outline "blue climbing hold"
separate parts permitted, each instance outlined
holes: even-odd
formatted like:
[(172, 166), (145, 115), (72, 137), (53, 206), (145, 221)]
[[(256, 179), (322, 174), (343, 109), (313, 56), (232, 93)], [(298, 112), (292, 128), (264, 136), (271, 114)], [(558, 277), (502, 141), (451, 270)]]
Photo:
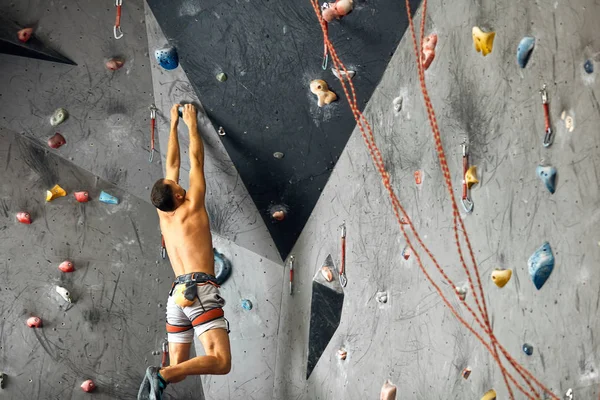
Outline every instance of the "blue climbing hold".
[(178, 54), (175, 47), (167, 47), (165, 48), (156, 50), (155, 55), (156, 59), (160, 66), (166, 70), (172, 70), (176, 68), (179, 64)]
[(588, 59), (584, 64), (584, 69), (586, 73), (591, 74), (594, 72), (594, 66), (591, 60)]
[(557, 172), (555, 167), (549, 166), (545, 166), (539, 165), (536, 169), (536, 173), (545, 185), (548, 190), (553, 194), (555, 193), (556, 185), (555, 187), (556, 181), (556, 174)]
[(248, 311), (251, 310), (253, 306), (251, 301), (247, 299), (243, 299), (241, 303), (243, 309), (248, 310)]
[(553, 270), (555, 262), (551, 247), (549, 243), (545, 242), (539, 249), (535, 251), (528, 261), (529, 273), (532, 280), (535, 286), (538, 290), (541, 289), (549, 277)]
[(230, 262), (224, 255), (220, 253), (215, 249), (213, 247), (214, 256), (215, 270), (216, 280), (218, 285), (222, 285), (229, 277), (232, 271), (232, 267)]
[(522, 38), (517, 49), (517, 62), (520, 68), (525, 68), (528, 62), (535, 45), (535, 37), (525, 36), (527, 37)]
[(533, 353), (533, 346), (530, 345), (530, 344), (525, 343), (522, 347), (523, 351), (526, 355), (531, 356)]
[(106, 203), (107, 204), (111, 204), (115, 205), (119, 203), (119, 200), (115, 197), (103, 191), (102, 191), (99, 198), (100, 202)]

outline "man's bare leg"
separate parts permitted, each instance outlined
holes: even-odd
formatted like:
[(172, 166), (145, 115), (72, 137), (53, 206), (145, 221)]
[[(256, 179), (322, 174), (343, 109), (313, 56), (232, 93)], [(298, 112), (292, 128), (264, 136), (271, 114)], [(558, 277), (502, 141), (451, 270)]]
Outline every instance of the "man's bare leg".
[[(189, 360), (190, 351), (192, 343), (169, 343), (169, 365), (171, 366), (176, 365)], [(178, 380), (170, 380), (171, 383), (176, 383), (186, 378), (185, 377)]]
[(229, 336), (226, 329), (212, 329), (202, 334), (199, 338), (204, 348), (206, 355), (197, 357), (163, 368), (159, 371), (160, 375), (168, 382), (172, 383), (179, 382), (191, 375), (223, 375), (229, 373), (231, 366), (231, 360)]

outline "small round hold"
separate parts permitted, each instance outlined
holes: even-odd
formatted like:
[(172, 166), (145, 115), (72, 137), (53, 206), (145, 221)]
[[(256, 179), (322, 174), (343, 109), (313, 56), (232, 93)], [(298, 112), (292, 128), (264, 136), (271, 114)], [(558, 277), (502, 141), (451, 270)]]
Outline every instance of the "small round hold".
[(281, 210), (277, 210), (279, 211), (275, 211), (272, 215), (273, 219), (277, 220), (278, 221), (283, 221), (285, 218), (285, 212)]
[(47, 143), (49, 147), (53, 149), (57, 149), (66, 144), (66, 139), (58, 132), (48, 139)]
[(116, 58), (111, 58), (111, 59), (107, 61), (105, 65), (107, 69), (114, 71), (118, 70), (119, 69), (124, 65), (124, 61), (122, 59)]
[(77, 201), (81, 203), (84, 203), (89, 201), (89, 193), (86, 191), (81, 191), (79, 192), (75, 192), (74, 195)]
[(278, 159), (282, 159), (284, 157), (284, 153), (280, 152), (275, 152), (274, 154), (273, 152), (273, 157)]
[(455, 290), (460, 300), (463, 301), (466, 299), (467, 293), (467, 289), (462, 287), (456, 287)]
[(42, 326), (42, 322), (41, 318), (35, 316), (31, 316), (33, 317), (28, 318), (27, 322), (27, 326), (31, 328), (41, 328)]
[(218, 130), (218, 135), (223, 136), (227, 135), (226, 134), (226, 133), (223, 127), (221, 125)]
[(592, 74), (594, 71), (594, 66), (591, 60), (588, 59), (584, 64), (584, 69), (587, 74)]
[(421, 170), (418, 170), (414, 172), (415, 183), (418, 185), (420, 185), (422, 182), (423, 178), (423, 174)]
[(32, 223), (32, 219), (30, 213), (26, 212), (18, 212), (16, 216), (18, 221), (21, 223), (26, 224), (30, 224)]
[(411, 252), (410, 248), (408, 246), (404, 248), (402, 252), (402, 255), (405, 260), (408, 260), (410, 258)]
[(75, 270), (74, 267), (73, 263), (70, 261), (65, 261), (61, 263), (58, 268), (63, 272), (66, 273), (70, 273), (74, 271)]
[(382, 304), (383, 304), (387, 303), (388, 299), (388, 295), (387, 292), (378, 292), (376, 295), (376, 301)]
[(398, 113), (402, 110), (403, 102), (403, 98), (400, 96), (393, 100), (393, 104), (394, 110), (397, 114)]
[(347, 351), (343, 349), (339, 349), (337, 352), (338, 358), (341, 360), (346, 360), (347, 356)]
[(250, 300), (246, 299), (242, 299), (241, 304), (242, 308), (248, 311), (251, 310), (252, 310), (253, 306), (252, 302)]
[(94, 382), (90, 379), (88, 380), (87, 380), (81, 384), (81, 389), (86, 392), (91, 392), (95, 390), (96, 386)]
[(226, 74), (222, 72), (216, 75), (216, 79), (221, 82), (223, 82), (227, 81), (228, 78)]
[(533, 346), (529, 344), (525, 343), (522, 347), (523, 351), (526, 355), (531, 356), (533, 353)]
[(26, 28), (19, 30), (17, 34), (19, 41), (20, 41), (24, 43), (28, 41), (31, 37), (33, 33), (33, 28)]
[(462, 371), (462, 376), (464, 379), (468, 379), (472, 371), (471, 368), (467, 367)]

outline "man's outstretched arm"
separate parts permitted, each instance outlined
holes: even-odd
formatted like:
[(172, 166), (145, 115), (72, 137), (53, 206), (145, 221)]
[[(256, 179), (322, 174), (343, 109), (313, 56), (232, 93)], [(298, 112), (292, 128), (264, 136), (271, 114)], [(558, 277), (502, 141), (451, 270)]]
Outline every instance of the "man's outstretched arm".
[(166, 163), (166, 178), (174, 181), (178, 183), (179, 181), (180, 159), (180, 151), (178, 137), (178, 123), (179, 117), (178, 110), (179, 104), (175, 104), (171, 110), (171, 124)]
[(183, 115), (184, 121), (188, 127), (189, 131), (189, 139), (190, 143), (189, 148), (190, 162), (189, 185), (188, 197), (194, 207), (202, 208), (206, 205), (204, 203), (206, 187), (204, 173), (204, 147), (198, 131), (197, 122), (197, 112), (195, 106), (187, 103), (184, 107)]

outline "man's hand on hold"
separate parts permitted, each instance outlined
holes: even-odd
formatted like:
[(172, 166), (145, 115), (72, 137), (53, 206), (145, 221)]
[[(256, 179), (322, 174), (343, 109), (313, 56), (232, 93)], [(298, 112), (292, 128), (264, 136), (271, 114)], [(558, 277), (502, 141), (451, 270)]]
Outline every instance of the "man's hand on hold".
[(189, 127), (187, 128), (195, 127), (197, 124), (197, 112), (195, 106), (192, 104), (186, 104), (183, 108), (183, 117), (185, 124)]
[(179, 116), (178, 110), (181, 105), (179, 104), (175, 104), (171, 109), (171, 123), (172, 125), (176, 125), (178, 124)]

